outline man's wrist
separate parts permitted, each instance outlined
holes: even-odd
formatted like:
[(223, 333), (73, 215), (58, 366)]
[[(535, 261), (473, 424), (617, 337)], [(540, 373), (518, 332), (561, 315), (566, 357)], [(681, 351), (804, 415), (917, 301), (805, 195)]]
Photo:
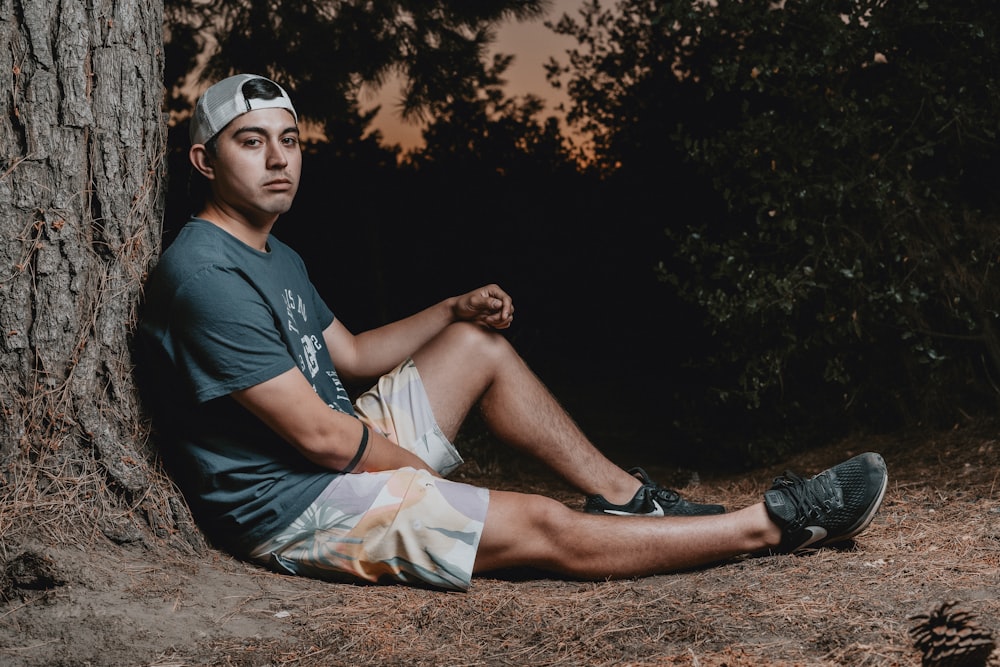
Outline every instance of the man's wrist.
[(461, 320), (459, 309), (459, 297), (451, 297), (446, 299), (442, 302), (445, 307), (449, 322), (456, 322)]

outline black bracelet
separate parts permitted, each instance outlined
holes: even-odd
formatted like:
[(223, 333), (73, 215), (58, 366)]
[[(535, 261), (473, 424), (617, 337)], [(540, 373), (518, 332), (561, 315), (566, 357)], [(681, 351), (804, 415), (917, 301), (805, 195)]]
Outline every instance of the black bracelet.
[(363, 431), (358, 450), (353, 458), (345, 468), (340, 471), (343, 473), (351, 473), (360, 462), (364, 453), (367, 449), (369, 437), (368, 428), (363, 422), (362, 425)]

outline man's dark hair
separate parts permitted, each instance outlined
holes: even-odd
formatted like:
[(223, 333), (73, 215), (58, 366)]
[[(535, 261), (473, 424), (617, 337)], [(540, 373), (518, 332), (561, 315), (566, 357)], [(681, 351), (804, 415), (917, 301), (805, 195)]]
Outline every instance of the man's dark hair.
[(246, 81), (241, 88), (243, 94), (246, 99), (261, 99), (268, 100), (278, 98), (282, 96), (282, 91), (275, 83), (270, 80), (261, 78), (257, 78)]

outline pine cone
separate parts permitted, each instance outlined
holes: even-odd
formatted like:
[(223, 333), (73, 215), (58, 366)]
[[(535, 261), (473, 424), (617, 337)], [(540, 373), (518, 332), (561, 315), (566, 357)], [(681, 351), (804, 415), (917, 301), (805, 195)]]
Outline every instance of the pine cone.
[(927, 667), (985, 667), (996, 645), (990, 631), (978, 625), (970, 612), (957, 608), (958, 601), (946, 601), (928, 613), (912, 616), (909, 620), (919, 620), (918, 624), (909, 630), (917, 649), (922, 652), (922, 666)]

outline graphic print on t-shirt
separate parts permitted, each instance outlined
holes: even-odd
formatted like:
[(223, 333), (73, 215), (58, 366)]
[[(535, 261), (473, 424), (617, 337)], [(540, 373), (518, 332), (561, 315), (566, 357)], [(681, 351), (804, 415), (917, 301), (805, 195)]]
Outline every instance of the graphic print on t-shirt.
[(319, 366), (317, 356), (318, 350), (322, 348), (318, 341), (316, 336), (308, 336), (302, 336), (301, 341), (303, 352), (300, 356), (300, 366), (304, 373), (308, 371), (308, 378), (314, 378), (319, 371)]
[[(291, 339), (300, 345), (296, 355), (298, 366), (310, 381), (315, 392), (329, 399), (329, 394), (318, 390), (316, 385), (317, 377), (321, 370), (320, 354), (324, 347), (322, 336), (310, 331), (308, 325), (308, 316), (305, 301), (291, 289), (285, 289), (282, 296), (285, 305), (288, 330), (294, 334)], [(327, 400), (329, 407), (345, 412), (343, 405), (350, 406), (351, 401), (348, 392), (332, 367), (324, 374), (337, 399), (332, 402)]]
[(314, 378), (318, 370), (316, 354), (320, 347), (314, 336), (310, 336), (303, 333), (304, 326), (308, 320), (305, 304), (302, 298), (290, 289), (285, 289), (282, 296), (285, 304), (288, 330), (298, 335), (298, 339), (301, 346), (297, 358), (299, 368), (310, 379)]

